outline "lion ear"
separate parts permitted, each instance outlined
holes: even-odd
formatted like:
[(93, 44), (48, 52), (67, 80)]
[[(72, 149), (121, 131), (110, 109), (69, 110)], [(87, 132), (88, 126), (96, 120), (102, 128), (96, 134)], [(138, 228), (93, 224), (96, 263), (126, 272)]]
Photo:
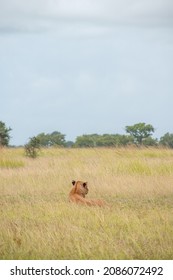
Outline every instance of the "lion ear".
[(76, 185), (74, 184), (76, 183), (73, 179), (72, 184), (72, 185)]

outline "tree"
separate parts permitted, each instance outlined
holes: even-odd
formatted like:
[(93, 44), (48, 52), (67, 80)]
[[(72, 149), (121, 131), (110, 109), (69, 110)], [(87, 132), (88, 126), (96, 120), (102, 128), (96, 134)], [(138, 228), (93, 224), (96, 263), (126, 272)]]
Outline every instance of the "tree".
[(115, 134), (105, 134), (101, 135), (95, 134), (88, 134), (90, 135), (86, 135), (78, 136), (74, 145), (76, 147), (113, 147), (126, 146), (126, 145), (134, 143), (134, 138), (131, 136)]
[(65, 143), (65, 147), (70, 148), (74, 147), (74, 142), (72, 141), (66, 141)]
[(9, 132), (13, 129), (9, 128), (11, 127), (7, 128), (5, 124), (5, 122), (4, 124), (1, 120), (0, 122), (0, 146), (8, 146), (10, 138)]
[(143, 142), (143, 140), (151, 136), (154, 131), (154, 129), (152, 125), (150, 124), (140, 123), (138, 123), (132, 126), (126, 126), (125, 128), (126, 132), (130, 134), (132, 136), (133, 136), (136, 143), (137, 144), (141, 145)]
[(152, 146), (158, 146), (158, 139), (155, 139), (149, 136), (150, 137), (145, 138), (142, 143), (143, 145), (147, 147)]
[(38, 140), (39, 139), (41, 147), (42, 146), (48, 147), (53, 146), (65, 146), (65, 135), (60, 133), (61, 132), (55, 131), (50, 134), (40, 133), (42, 134), (37, 135)]
[(65, 135), (60, 133), (61, 132), (55, 131), (51, 133), (50, 136), (50, 145), (53, 146), (65, 146)]
[(40, 149), (40, 142), (38, 138), (36, 137), (33, 137), (29, 139), (31, 140), (25, 145), (25, 152), (26, 156), (33, 158), (36, 158), (38, 155), (38, 153)]
[(95, 147), (96, 145), (96, 141), (98, 137), (98, 135), (96, 134), (88, 134), (90, 135), (85, 135), (79, 136), (77, 137), (75, 143), (75, 147)]
[(173, 148), (173, 134), (167, 133), (165, 135), (160, 138), (160, 140), (159, 144), (160, 144), (167, 147), (172, 148)]
[(49, 145), (49, 135), (48, 135), (44, 133), (41, 133), (36, 136), (39, 141), (41, 146), (43, 146), (48, 147)]
[(112, 147), (116, 147), (125, 146), (129, 144), (132, 144), (134, 139), (133, 138), (132, 136), (123, 135), (117, 134), (102, 134), (104, 135), (100, 135), (96, 143), (98, 147), (99, 146)]

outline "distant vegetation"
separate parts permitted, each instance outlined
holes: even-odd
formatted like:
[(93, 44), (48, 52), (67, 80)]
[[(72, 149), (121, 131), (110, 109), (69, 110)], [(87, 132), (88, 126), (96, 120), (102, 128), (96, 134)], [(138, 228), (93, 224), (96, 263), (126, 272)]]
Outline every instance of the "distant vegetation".
[(10, 138), (9, 132), (11, 131), (11, 128), (7, 128), (4, 122), (0, 121), (0, 146), (8, 146)]
[[(76, 148), (81, 147), (81, 148), (88, 147), (114, 147), (137, 146), (143, 146), (147, 147), (152, 146), (162, 146), (170, 148), (173, 148), (173, 134), (167, 133), (159, 139), (154, 138), (153, 134), (155, 131), (154, 127), (150, 124), (138, 123), (133, 125), (124, 127), (126, 134), (101, 134), (103, 135), (97, 134), (86, 134), (79, 136), (77, 136), (75, 142), (70, 141), (66, 141), (65, 134), (60, 133), (62, 132), (55, 131), (49, 134), (41, 133), (31, 138), (30, 138), (29, 142), (25, 145), (25, 150), (27, 155), (35, 158), (37, 154), (36, 149), (43, 147), (72, 147)], [(11, 128), (6, 127), (5, 123), (0, 122), (0, 146), (9, 146), (10, 134)], [(33, 150), (33, 146), (35, 147)]]

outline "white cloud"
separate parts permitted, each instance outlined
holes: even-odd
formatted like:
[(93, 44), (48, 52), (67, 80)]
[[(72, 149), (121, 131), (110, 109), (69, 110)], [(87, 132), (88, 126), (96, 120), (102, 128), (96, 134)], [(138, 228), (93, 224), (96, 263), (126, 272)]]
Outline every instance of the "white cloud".
[(23, 32), (34, 31), (41, 31), (54, 29), (59, 27), (60, 24), (66, 24), (66, 31), (73, 24), (84, 24), (84, 28), (88, 23), (92, 26), (110, 26), (118, 24), (127, 24), (160, 25), (173, 25), (173, 4), (172, 0), (96, 0), (29, 0), (0, 0), (0, 31), (8, 32), (17, 31)]

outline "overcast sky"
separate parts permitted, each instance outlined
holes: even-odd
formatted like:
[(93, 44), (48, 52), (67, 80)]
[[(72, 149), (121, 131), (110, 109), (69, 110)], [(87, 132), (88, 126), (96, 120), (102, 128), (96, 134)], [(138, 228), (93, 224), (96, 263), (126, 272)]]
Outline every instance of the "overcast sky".
[(154, 136), (159, 138), (167, 132), (173, 133), (173, 0), (29, 0), (0, 0), (0, 120), (12, 128), (11, 134), (12, 138), (10, 144), (19, 145), (25, 144), (29, 138), (43, 132), (48, 133), (59, 131), (66, 135), (66, 140), (75, 140), (76, 136), (93, 133), (125, 133), (125, 126), (140, 122), (151, 123), (156, 130)]

